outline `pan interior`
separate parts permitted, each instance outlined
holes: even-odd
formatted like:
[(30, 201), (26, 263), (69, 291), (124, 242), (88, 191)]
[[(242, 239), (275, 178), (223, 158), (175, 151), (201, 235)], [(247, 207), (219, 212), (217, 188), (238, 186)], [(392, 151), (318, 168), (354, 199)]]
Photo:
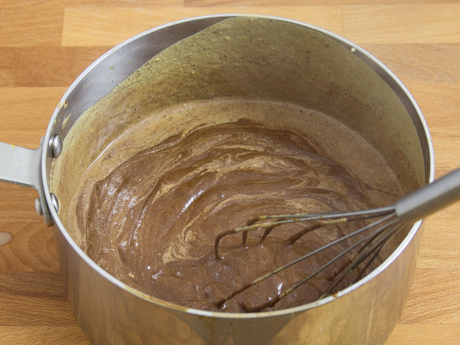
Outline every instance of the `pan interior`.
[[(178, 134), (211, 123), (224, 123), (230, 121), (229, 117), (200, 118), (186, 115), (163, 117), (169, 110), (201, 103), (246, 101), (255, 104), (286, 104), (308, 110), (295, 117), (291, 116), (261, 119), (256, 110), (245, 118), (264, 122), (271, 127), (295, 129), (310, 127), (311, 113), (321, 113), (342, 124), (360, 136), (383, 157), (406, 194), (425, 183), (424, 161), (416, 129), (405, 107), (393, 90), (377, 73), (346, 47), (322, 32), (300, 25), (270, 18), (245, 16), (239, 16), (224, 20), (167, 48), (147, 62), (106, 96), (85, 112), (72, 127), (65, 139), (63, 152), (53, 165), (49, 189), (59, 197), (61, 207), (59, 215), (64, 225), (77, 243), (81, 243), (82, 234), (75, 227), (75, 223), (68, 215), (73, 212), (70, 208), (75, 194), (82, 191), (81, 184), (104, 179), (119, 165), (139, 152)], [(124, 140), (125, 133), (143, 126), (146, 120), (154, 130), (154, 135), (132, 135), (130, 142), (124, 142), (124, 150), (109, 156), (112, 146)], [(85, 172), (96, 164), (100, 172), (89, 181)]]

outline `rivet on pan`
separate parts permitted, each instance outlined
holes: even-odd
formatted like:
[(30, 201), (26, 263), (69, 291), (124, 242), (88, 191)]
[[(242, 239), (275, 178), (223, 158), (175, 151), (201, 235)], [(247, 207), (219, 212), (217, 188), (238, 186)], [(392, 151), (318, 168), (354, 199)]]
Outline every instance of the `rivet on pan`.
[(58, 158), (62, 152), (63, 147), (63, 143), (62, 139), (60, 135), (55, 135), (51, 137), (49, 143), (49, 151), (52, 157), (54, 158)]
[(57, 212), (59, 212), (59, 201), (56, 195), (52, 193), (50, 195), (51, 199), (51, 203), (56, 211)]
[(35, 198), (35, 208), (38, 215), (43, 215), (43, 211), (40, 201), (41, 200), (37, 198), (36, 200)]

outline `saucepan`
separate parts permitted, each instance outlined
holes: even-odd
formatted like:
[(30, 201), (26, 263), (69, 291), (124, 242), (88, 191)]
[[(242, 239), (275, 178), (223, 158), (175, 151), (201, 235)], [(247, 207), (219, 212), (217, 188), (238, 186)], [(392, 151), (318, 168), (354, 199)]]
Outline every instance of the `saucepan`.
[[(379, 267), (363, 279), (338, 293), (309, 304), (277, 311), (242, 314), (230, 314), (185, 308), (147, 295), (122, 283), (95, 264), (79, 247), (70, 235), (62, 214), (79, 178), (94, 157), (101, 153), (117, 131), (131, 121), (128, 111), (120, 121), (111, 116), (96, 121), (100, 125), (88, 129), (79, 125), (79, 118), (90, 107), (110, 93), (117, 85), (157, 54), (192, 36), (198, 37), (195, 49), (170, 60), (180, 70), (167, 87), (157, 87), (155, 100), (159, 106), (215, 97), (245, 97), (289, 102), (326, 113), (360, 134), (386, 159), (407, 194), (434, 180), (433, 151), (429, 132), (421, 111), (407, 89), (395, 75), (377, 59), (358, 46), (328, 31), (299, 22), (275, 17), (226, 14), (200, 17), (175, 22), (141, 33), (110, 50), (85, 70), (68, 89), (55, 109), (39, 148), (32, 150), (0, 143), (0, 180), (34, 188), (40, 193), (35, 207), (53, 231), (68, 301), (79, 324), (92, 344), (383, 344), (400, 318), (414, 274), (422, 233), (422, 220), (409, 226), (392, 253)], [(67, 143), (72, 129), (79, 131), (97, 131), (97, 142), (83, 138), (71, 149)], [(193, 63), (195, 73), (185, 73)]]

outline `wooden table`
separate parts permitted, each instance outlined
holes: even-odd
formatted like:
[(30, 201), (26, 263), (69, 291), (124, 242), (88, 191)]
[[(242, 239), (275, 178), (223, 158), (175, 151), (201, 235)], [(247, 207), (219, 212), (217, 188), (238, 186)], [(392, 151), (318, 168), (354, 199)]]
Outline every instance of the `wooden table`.
[[(77, 76), (94, 60), (113, 46), (138, 33), (161, 24), (192, 16), (219, 13), (253, 13), (277, 15), (310, 23), (339, 34), (368, 50), (387, 65), (405, 84), (418, 102), (427, 120), (433, 139), (438, 177), (460, 165), (460, 83), (460, 3), (447, 0), (443, 3), (432, 0), (285, 0), (241, 0), (233, 2), (225, 0), (113, 0), (36, 0), (0, 0), (0, 141), (30, 148), (37, 147), (55, 107), (63, 94)], [(37, 193), (26, 188), (0, 183), (0, 231), (12, 233), (13, 239), (10, 244), (0, 247), (0, 344), (89, 344), (73, 317), (62, 286), (54, 243), (50, 230), (35, 212), (34, 203)], [(412, 290), (401, 319), (386, 345), (409, 344), (460, 344), (460, 203), (428, 218)]]

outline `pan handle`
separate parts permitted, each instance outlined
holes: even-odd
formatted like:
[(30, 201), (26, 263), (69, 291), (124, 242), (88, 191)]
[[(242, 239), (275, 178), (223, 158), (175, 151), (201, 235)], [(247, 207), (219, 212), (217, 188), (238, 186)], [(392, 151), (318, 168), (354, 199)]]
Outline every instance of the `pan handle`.
[(43, 139), (40, 146), (34, 150), (20, 147), (0, 142), (0, 181), (28, 187), (36, 189), (39, 194), (39, 199), (36, 200), (35, 206), (38, 213), (43, 214), (45, 222), (49, 226), (53, 225), (49, 210), (44, 193), (41, 170), (41, 155), (43, 148)]

